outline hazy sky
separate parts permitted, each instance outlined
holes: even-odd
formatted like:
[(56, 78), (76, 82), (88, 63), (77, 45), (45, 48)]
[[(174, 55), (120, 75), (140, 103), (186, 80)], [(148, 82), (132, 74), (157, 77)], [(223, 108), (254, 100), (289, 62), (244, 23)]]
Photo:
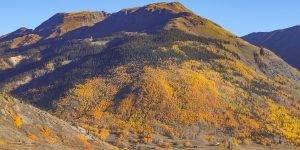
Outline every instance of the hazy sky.
[[(177, 0), (199, 15), (209, 19), (213, 21), (234, 33), (240, 36), (256, 31), (270, 31), (276, 29), (284, 28), (300, 24), (300, 0)], [(34, 28), (56, 13), (61, 12), (70, 12), (86, 10), (103, 10), (109, 12), (115, 12), (120, 10), (123, 8), (127, 8), (144, 5), (156, 2), (161, 2), (161, 0), (2, 0), (0, 7), (0, 18), (1, 22), (0, 35), (2, 35), (13, 31), (21, 27)], [(171, 2), (171, 0), (164, 0), (164, 2)]]

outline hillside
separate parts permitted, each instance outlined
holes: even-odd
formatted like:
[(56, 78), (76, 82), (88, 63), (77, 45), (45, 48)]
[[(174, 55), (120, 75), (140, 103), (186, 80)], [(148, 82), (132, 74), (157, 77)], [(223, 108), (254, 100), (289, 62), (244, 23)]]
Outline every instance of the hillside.
[(23, 46), (27, 46), (35, 43), (39, 41), (42, 38), (38, 35), (33, 33), (34, 32), (30, 29), (25, 28), (23, 27), (11, 33), (0, 37), (0, 43), (1, 41), (0, 48), (0, 52), (5, 50), (17, 48)]
[(120, 32), (130, 32), (149, 33), (153, 33), (158, 32), (162, 30), (178, 29), (191, 34), (200, 35), (205, 37), (224, 38), (224, 36), (229, 37), (233, 36), (229, 32), (224, 30), (223, 28), (208, 20), (199, 16), (198, 16), (178, 2), (171, 3), (160, 3), (150, 4), (146, 6), (134, 8), (124, 9), (116, 13), (111, 14), (111, 16), (104, 20), (89, 28), (80, 29), (70, 33), (66, 37), (72, 38), (76, 37), (77, 38), (88, 37), (92, 36), (97, 38), (111, 35)]
[(61, 37), (64, 34), (77, 29), (92, 26), (97, 23), (107, 18), (110, 14), (102, 11), (100, 12), (96, 12), (82, 11), (84, 12), (62, 13), (58, 13), (56, 14), (33, 30), (29, 29), (23, 27), (13, 32), (6, 35), (0, 37), (0, 52), (6, 50), (23, 47), (35, 44), (38, 42), (41, 42), (45, 40)]
[(132, 148), (142, 144), (142, 146), (180, 149), (191, 148), (201, 148), (214, 149), (230, 148), (247, 149), (251, 148), (260, 149), (277, 148), (292, 149), (300, 145), (300, 118), (299, 114), (300, 84), (300, 73), (268, 49), (262, 49), (246, 42), (214, 23), (195, 14), (179, 3), (154, 3), (146, 6), (122, 10), (89, 27), (78, 28), (50, 40), (43, 39), (38, 43), (11, 49), (2, 52), (0, 59), (18, 58), (15, 64), (8, 68), (3, 68), (0, 72), (0, 86), (6, 91), (23, 100), (48, 111), (60, 118), (77, 126), (85, 128), (89, 133), (121, 148)]
[(84, 27), (92, 26), (97, 23), (107, 18), (110, 14), (102, 11), (103, 12), (93, 12), (83, 11), (85, 12), (67, 13), (59, 13), (55, 15), (48, 20), (43, 23), (34, 30), (35, 33), (42, 36), (47, 39), (49, 38), (53, 38), (59, 36), (61, 36), (66, 33), (73, 30)]
[(300, 68), (300, 63), (299, 59), (300, 53), (299, 49), (300, 47), (299, 39), (300, 35), (300, 25), (285, 29), (284, 29), (268, 32), (260, 32), (252, 33), (241, 38), (255, 45), (265, 47), (270, 49), (282, 58), (291, 65), (295, 67), (299, 70)]
[(91, 139), (91, 136), (85, 133), (83, 129), (79, 133), (80, 129), (72, 126), (70, 124), (63, 121), (53, 116), (46, 112), (33, 107), (27, 104), (22, 103), (18, 100), (11, 97), (6, 94), (1, 93), (0, 96), (0, 140), (0, 149), (11, 150), (16, 150), (14, 149), (22, 150), (28, 149), (35, 150), (42, 149), (46, 150), (55, 149), (63, 149), (67, 150), (78, 149), (101, 149), (106, 150), (114, 148), (110, 145), (95, 139)]

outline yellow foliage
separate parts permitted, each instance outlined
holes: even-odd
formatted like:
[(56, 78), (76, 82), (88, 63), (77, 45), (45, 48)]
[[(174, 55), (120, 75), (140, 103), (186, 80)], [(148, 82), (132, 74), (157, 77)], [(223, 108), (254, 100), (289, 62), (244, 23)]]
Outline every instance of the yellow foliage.
[(130, 131), (129, 131), (125, 129), (121, 132), (121, 135), (125, 138), (129, 137), (130, 135)]
[(119, 107), (118, 108), (119, 113), (120, 113), (126, 116), (130, 114), (132, 103), (132, 96), (130, 95), (128, 95), (121, 103)]
[(251, 143), (251, 139), (249, 138), (245, 138), (242, 140), (242, 144), (246, 145), (250, 145)]
[(204, 137), (206, 140), (211, 142), (215, 140), (216, 139), (215, 136), (209, 135), (208, 135)]
[(47, 137), (46, 136), (45, 141), (49, 143), (54, 143), (58, 141), (58, 137), (54, 136), (56, 137)]
[(171, 143), (166, 141), (164, 141), (164, 143), (160, 146), (167, 149), (171, 149), (172, 147)]
[(143, 142), (141, 143), (151, 143), (152, 142), (152, 138), (150, 137), (142, 137), (141, 141)]
[[(159, 127), (159, 133), (166, 135), (177, 136), (186, 127), (199, 122), (204, 122), (210, 125), (223, 128), (228, 127), (238, 134), (236, 138), (241, 138), (254, 139), (253, 133), (260, 133), (267, 130), (272, 135), (277, 135), (282, 133), (287, 138), (297, 143), (299, 135), (299, 119), (289, 110), (273, 102), (264, 103), (263, 98), (259, 94), (255, 100), (252, 95), (257, 94), (246, 90), (233, 81), (222, 79), (222, 72), (214, 71), (207, 66), (195, 61), (187, 61), (178, 66), (158, 67), (145, 67), (130, 77), (123, 67), (115, 69), (111, 72), (118, 75), (107, 78), (99, 77), (88, 80), (84, 83), (76, 85), (60, 103), (67, 107), (70, 101), (75, 101), (72, 110), (59, 108), (66, 114), (73, 114), (74, 121), (78, 121), (83, 128), (88, 129), (89, 132), (105, 140), (110, 134), (108, 130), (101, 130), (99, 133), (98, 129), (105, 128), (117, 131), (127, 129), (134, 133), (147, 137), (155, 131), (155, 127)], [(238, 73), (241, 77), (233, 78), (244, 81), (256, 80), (255, 72), (250, 68), (239, 62), (223, 60), (215, 60), (228, 73)], [(270, 83), (269, 79), (263, 78), (263, 82)], [(287, 92), (279, 91), (281, 95)], [(237, 146), (241, 141), (235, 141)], [(265, 104), (265, 108), (260, 107)], [(118, 137), (122, 140), (123, 136)]]
[(110, 134), (109, 130), (105, 129), (102, 129), (99, 133), (99, 135), (98, 135), (100, 139), (102, 139), (104, 142), (110, 135)]
[(224, 67), (221, 68), (226, 69), (227, 72), (232, 73), (230, 72), (235, 71), (237, 72), (244, 77), (249, 80), (253, 80), (254, 78), (254, 71), (252, 69), (237, 61), (232, 61), (217, 59), (219, 60), (214, 60), (218, 63)]
[[(74, 89), (70, 90), (69, 94), (65, 99), (60, 102), (59, 106), (63, 106), (64, 104), (68, 104), (70, 100), (79, 100), (79, 105), (74, 106), (74, 110), (75, 116), (86, 114), (78, 119), (78, 121), (85, 124), (84, 128), (89, 129), (89, 126), (94, 126), (89, 124), (90, 120), (94, 119), (94, 125), (100, 127), (104, 125), (117, 128), (128, 127), (134, 131), (146, 136), (154, 132), (152, 121), (157, 120), (161, 122), (165, 125), (166, 133), (173, 134), (174, 130), (173, 128), (169, 126), (175, 122), (182, 126), (191, 125), (199, 121), (207, 121), (211, 123), (222, 121), (222, 113), (218, 113), (215, 110), (223, 108), (218, 99), (219, 94), (214, 81), (209, 79), (200, 73), (186, 69), (156, 69), (149, 67), (145, 67), (143, 73), (140, 77), (141, 79), (131, 85), (131, 89), (137, 91), (126, 95), (122, 99), (118, 99), (118, 105), (114, 104), (112, 95), (117, 94), (118, 89), (115, 84), (110, 83), (104, 79), (99, 77), (91, 79), (82, 84), (76, 85)], [(103, 122), (101, 121), (105, 118), (110, 118), (111, 123)], [(213, 118), (218, 114), (220, 119), (216, 122)], [(119, 77), (116, 79), (109, 80), (119, 83)], [(103, 133), (91, 132), (98, 135)], [(66, 114), (73, 114), (69, 110)], [(112, 110), (116, 110), (118, 112), (115, 114)]]
[(79, 140), (83, 143), (84, 147), (88, 150), (95, 150), (92, 146), (88, 141), (85, 136), (81, 135), (78, 135)]
[(14, 118), (14, 122), (16, 126), (16, 127), (21, 128), (23, 122), (22, 121), (22, 117), (21, 119), (20, 115), (18, 115)]
[[(112, 92), (115, 92), (114, 86), (109, 85), (106, 81), (100, 78), (94, 78), (89, 80), (84, 84), (80, 84), (76, 85), (76, 87), (70, 91), (71, 95), (71, 99), (72, 98), (79, 100), (80, 100), (80, 105), (75, 107), (76, 114), (77, 113), (82, 114), (86, 113), (93, 114), (96, 112), (100, 112), (105, 110), (111, 103), (109, 100)], [(97, 115), (99, 115), (100, 114), (95, 114)]]
[(235, 146), (240, 146), (238, 145), (242, 142), (239, 140), (236, 139), (232, 140), (232, 145)]
[(1, 96), (4, 96), (2, 97), (10, 103), (13, 103), (14, 102), (12, 97), (7, 95), (8, 94), (1, 93)]
[(192, 147), (192, 145), (189, 141), (186, 141), (186, 143), (185, 141), (183, 145), (185, 146), (183, 147), (190, 148)]
[(240, 136), (244, 138), (246, 137), (250, 137), (253, 131), (258, 132), (260, 129), (260, 124), (255, 120), (243, 115), (239, 114), (238, 117), (239, 122), (240, 126), (242, 126), (244, 129), (240, 131)]
[(226, 148), (226, 141), (224, 141), (220, 143), (219, 147), (224, 148)]
[(273, 143), (269, 140), (263, 137), (259, 137), (256, 139), (259, 143), (260, 144), (267, 146), (271, 146), (272, 144)]
[(78, 111), (81, 113), (83, 113), (89, 110), (92, 106), (92, 101), (96, 95), (94, 95), (96, 88), (97, 85), (100, 81), (100, 79), (96, 78), (95, 79), (89, 80), (86, 84), (82, 85), (77, 85), (72, 92), (76, 97), (80, 98), (80, 107), (77, 107)]
[(186, 54), (181, 50), (180, 49), (178, 45), (173, 45), (171, 49), (175, 52), (177, 53), (184, 54), (182, 55)]
[(291, 115), (290, 112), (283, 107), (274, 103), (273, 102), (273, 101), (267, 98), (268, 106), (268, 112), (269, 112), (266, 117), (266, 121), (270, 123), (266, 125), (268, 126), (267, 130), (270, 132), (274, 132), (279, 134), (283, 134), (286, 138), (293, 142), (297, 145), (300, 145), (299, 141), (300, 137), (300, 119), (297, 118)]
[(7, 142), (6, 142), (2, 140), (0, 140), (0, 146), (3, 145), (7, 145)]
[(149, 116), (156, 114), (159, 120), (165, 123), (170, 123), (174, 121), (174, 120), (179, 121), (181, 125), (186, 125), (191, 124), (201, 119), (206, 120), (210, 120), (208, 116), (212, 115), (208, 109), (218, 109), (221, 105), (216, 101), (218, 96), (218, 92), (216, 89), (214, 82), (209, 80), (200, 74), (192, 71), (185, 70), (169, 71), (159, 70), (155, 70), (151, 68), (145, 68), (145, 74), (141, 84), (139, 86), (141, 87), (140, 96), (137, 98), (142, 100), (137, 101), (137, 106), (140, 107), (141, 111), (146, 111)]
[(54, 132), (45, 127), (44, 126), (41, 130), (43, 136), (48, 136), (52, 134)]
[(276, 81), (283, 84), (284, 83), (288, 81), (288, 79), (281, 75), (276, 75), (274, 79)]
[(34, 134), (30, 133), (29, 135), (28, 133), (28, 138), (35, 141), (36, 139), (37, 141), (37, 136)]
[(45, 64), (47, 65), (45, 66), (47, 70), (54, 70), (55, 68), (55, 64), (53, 63), (47, 63), (49, 64)]
[(94, 111), (93, 113), (92, 111), (92, 116), (97, 119), (102, 119), (103, 117), (103, 112)]

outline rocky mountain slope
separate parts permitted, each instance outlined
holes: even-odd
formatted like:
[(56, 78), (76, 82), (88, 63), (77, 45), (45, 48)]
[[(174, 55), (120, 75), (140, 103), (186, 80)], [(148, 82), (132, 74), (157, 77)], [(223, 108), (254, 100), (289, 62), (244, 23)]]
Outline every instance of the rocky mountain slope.
[(299, 62), (300, 53), (299, 49), (300, 49), (299, 39), (300, 35), (300, 25), (289, 28), (268, 32), (258, 32), (252, 33), (241, 38), (255, 45), (265, 47), (270, 49), (282, 58), (291, 65), (299, 69), (300, 69), (300, 60)]
[(299, 145), (299, 123), (300, 73), (268, 49), (262, 49), (246, 42), (214, 23), (195, 14), (179, 3), (157, 3), (138, 8), (126, 9), (110, 15), (103, 20), (90, 27), (79, 27), (58, 37), (50, 39), (43, 39), (37, 43), (13, 48), (1, 52), (0, 60), (13, 60), (14, 64), (9, 68), (3, 68), (0, 72), (0, 84), (2, 89), (25, 101), (49, 111), (68, 122), (86, 129), (89, 133), (121, 148), (132, 148), (142, 143), (146, 146), (178, 149), (189, 148), (218, 148), (209, 146), (215, 145), (221, 148), (243, 148), (248, 145), (263, 149), (267, 146), (294, 148), (293, 145)]
[(11, 97), (6, 94), (0, 93), (0, 149), (10, 150), (14, 150), (16, 149), (20, 150), (31, 149), (31, 150), (38, 149), (36, 150), (42, 149), (46, 150), (55, 149), (64, 149), (68, 150), (79, 149), (104, 149), (102, 150), (114, 149), (113, 147), (99, 140), (95, 139), (91, 136), (86, 133), (84, 129), (74, 127), (67, 123), (62, 120), (55, 117), (46, 112), (33, 107), (27, 104), (22, 103), (18, 100)]

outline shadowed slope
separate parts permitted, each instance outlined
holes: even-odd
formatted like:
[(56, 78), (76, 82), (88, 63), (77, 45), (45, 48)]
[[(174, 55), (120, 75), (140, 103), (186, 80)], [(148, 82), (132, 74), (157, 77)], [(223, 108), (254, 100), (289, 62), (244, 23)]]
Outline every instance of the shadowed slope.
[(139, 7), (128, 9), (124, 9), (116, 13), (114, 13), (109, 17), (103, 21), (98, 23), (94, 26), (90, 28), (83, 28), (70, 33), (67, 37), (71, 38), (78, 37), (101, 37), (109, 35), (120, 32), (134, 32), (153, 33), (158, 32), (164, 30), (169, 30), (174, 29), (181, 30), (188, 33), (208, 37), (221, 39), (225, 37), (233, 37), (233, 35), (219, 26), (212, 22), (208, 20), (198, 16), (188, 9), (181, 4), (176, 2), (171, 3), (157, 3), (148, 5), (143, 7)]
[(260, 32), (252, 33), (243, 37), (242, 38), (251, 43), (258, 46), (261, 46), (269, 48), (281, 57), (287, 62), (293, 66), (299, 69), (300, 69), (300, 63), (299, 59), (300, 55), (300, 27), (299, 25), (290, 28), (268, 32)]

